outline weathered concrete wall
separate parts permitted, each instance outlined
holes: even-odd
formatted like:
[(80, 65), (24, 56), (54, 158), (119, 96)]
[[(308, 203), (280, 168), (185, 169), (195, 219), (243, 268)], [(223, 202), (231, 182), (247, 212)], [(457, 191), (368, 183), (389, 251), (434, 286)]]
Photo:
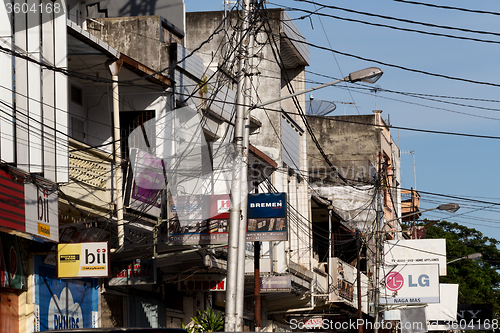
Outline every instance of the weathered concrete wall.
[[(97, 20), (104, 25), (94, 22), (90, 23), (88, 29), (90, 33), (107, 43), (121, 53), (126, 55), (133, 59), (150, 68), (157, 71), (166, 68), (170, 65), (170, 45), (173, 43), (180, 43), (181, 39), (169, 31), (167, 27), (160, 16), (144, 16), (140, 17), (125, 17), (101, 19)], [(169, 75), (167, 71), (164, 75)]]
[[(264, 101), (279, 97), (281, 93), (281, 82), (280, 69), (274, 58), (270, 43), (260, 48), (254, 63), (261, 74), (258, 78), (254, 78), (254, 85), (257, 89), (259, 100)], [(258, 135), (253, 135), (249, 138), (251, 143), (281, 165), (281, 144), (279, 140), (281, 134), (280, 125), (280, 114), (276, 112), (267, 112), (263, 110), (254, 110), (251, 114), (263, 123)], [(200, 12), (186, 13), (186, 48), (192, 50), (198, 48), (218, 28), (224, 17), (224, 12), (218, 11), (216, 12)], [(230, 68), (234, 75), (234, 56), (231, 56), (226, 63), (223, 59), (224, 45), (235, 45), (237, 39), (232, 29), (228, 33), (227, 44), (223, 31), (213, 36), (211, 41), (203, 45), (196, 53), (204, 62), (204, 66), (215, 69), (219, 66)], [(279, 19), (282, 12), (278, 10), (270, 10), (267, 15), (271, 18), (270, 23), (273, 33), (279, 34), (281, 27)], [(261, 32), (256, 38), (258, 43), (268, 42), (268, 34)], [(227, 26), (235, 26), (238, 18), (234, 14)], [(275, 103), (266, 107), (275, 110), (280, 110), (280, 103)], [(272, 47), (280, 48), (280, 39), (276, 37)]]
[(159, 15), (168, 20), (170, 24), (181, 32), (183, 32), (185, 28), (184, 11), (184, 0), (163, 0), (159, 1), (155, 0), (141, 0), (136, 2), (128, 0), (104, 0), (99, 3), (88, 7), (88, 13), (89, 17), (96, 18), (129, 17), (136, 16)]
[[(316, 116), (308, 116), (308, 121), (317, 140), (330, 161), (338, 168), (340, 174), (348, 179), (355, 180), (367, 181), (374, 171), (371, 167), (377, 168), (377, 155), (380, 151), (380, 130), (375, 126), (376, 122), (376, 115), (359, 115), (355, 116), (328, 116), (324, 117)], [(329, 172), (328, 166), (319, 152), (310, 136), (308, 136), (309, 156), (309, 170), (316, 173)]]

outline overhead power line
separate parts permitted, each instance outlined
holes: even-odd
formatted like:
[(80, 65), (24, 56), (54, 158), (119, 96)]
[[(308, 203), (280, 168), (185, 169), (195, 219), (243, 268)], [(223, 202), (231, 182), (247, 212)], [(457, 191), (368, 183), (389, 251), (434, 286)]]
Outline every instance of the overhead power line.
[(413, 1), (403, 0), (392, 0), (396, 2), (400, 2), (410, 4), (426, 6), (435, 8), (446, 9), (461, 11), (466, 12), (482, 14), (486, 14), (500, 16), (500, 13), (496, 12), (469, 9), (456, 7), (449, 6), (437, 5), (429, 3), (425, 3)]
[(441, 37), (445, 37), (455, 39), (464, 40), (468, 40), (478, 42), (494, 44), (500, 44), (500, 41), (496, 41), (476, 38), (459, 36), (447, 34), (426, 31), (407, 28), (397, 27), (385, 24), (375, 23), (354, 19), (337, 16), (304, 9), (297, 8), (291, 7), (287, 7), (288, 10), (304, 12), (308, 14), (297, 19), (303, 19), (311, 15), (315, 15), (333, 18), (335, 19), (363, 24), (368, 25), (380, 27), (409, 32), (411, 32), (429, 35)]
[(315, 48), (335, 53), (354, 58), (365, 61), (371, 62), (390, 67), (396, 68), (407, 71), (421, 74), (453, 80), (476, 84), (489, 86), (500, 87), (500, 84), (463, 78), (446, 75), (442, 74), (434, 73), (422, 70), (414, 69), (381, 61), (347, 53), (336, 50), (326, 47), (318, 45), (301, 40), (296, 39), (286, 36), (282, 36), (282, 38), (286, 38), (291, 41), (304, 44), (309, 46)]
[(454, 30), (471, 33), (492, 35), (495, 36), (500, 36), (500, 33), (494, 32), (475, 30), (463, 28), (447, 26), (440, 25), (429, 23), (416, 21), (394, 17), (383, 15), (364, 12), (359, 11), (325, 4), (320, 3), (309, 0), (296, 0), (296, 1), (308, 3), (327, 8), (345, 11), (351, 13), (379, 18), (418, 25), (435, 28)]

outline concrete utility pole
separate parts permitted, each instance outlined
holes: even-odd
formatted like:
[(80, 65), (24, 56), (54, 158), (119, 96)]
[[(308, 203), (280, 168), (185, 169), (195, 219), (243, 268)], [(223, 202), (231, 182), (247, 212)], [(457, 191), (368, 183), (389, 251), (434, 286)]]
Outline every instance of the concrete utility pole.
[[(236, 309), (236, 331), (243, 331), (243, 324), (245, 277), (246, 241), (246, 237), (248, 212), (248, 167), (249, 161), (248, 157), (249, 149), (250, 121), (250, 114), (244, 114), (243, 146), (242, 153), (241, 186), (241, 218), (239, 230), (238, 266)], [(248, 27), (248, 23), (253, 16), (253, 6), (249, 4), (247, 19), (247, 30), (242, 30), (242, 34), (247, 33), (248, 38), (247, 53), (245, 57), (247, 61), (246, 66), (247, 70), (245, 71), (244, 88), (243, 94), (245, 107), (251, 103), (252, 88), (250, 79), (252, 64), (254, 35), (252, 27)]]
[(122, 163), (121, 152), (120, 116), (119, 113), (119, 95), (118, 74), (123, 63), (120, 59), (106, 64), (112, 76), (113, 83), (112, 84), (113, 113), (114, 141), (113, 146), (115, 163), (116, 167), (115, 172), (116, 196), (116, 206), (117, 226), (119, 245), (119, 249), (122, 249), (124, 245), (125, 233), (124, 234), (123, 213), (124, 210), (123, 205), (123, 192), (122, 194), (123, 179), (121, 161)]
[[(361, 279), (361, 274), (360, 270), (361, 266), (360, 264), (361, 256), (361, 239), (362, 233), (358, 230), (356, 230), (357, 250), (357, 260), (356, 264), (357, 272), (357, 291), (358, 313), (358, 319), (361, 323), (363, 318), (362, 314), (362, 310)], [(358, 325), (358, 333), (363, 333), (363, 325)]]
[[(238, 66), (237, 81), (236, 117), (234, 135), (235, 157), (230, 198), (231, 206), (229, 220), (228, 251), (226, 301), (225, 314), (225, 331), (242, 331), (242, 309), (239, 314), (237, 311), (237, 291), (238, 275), (242, 274), (244, 280), (244, 264), (243, 271), (238, 271), (238, 247), (242, 247), (245, 251), (246, 240), (241, 244), (239, 241), (239, 233), (242, 222), (242, 207), (241, 202), (242, 194), (242, 174), (247, 172), (247, 166), (243, 163), (245, 112), (244, 104), (245, 100), (243, 96), (245, 73), (245, 63), (247, 55), (247, 41), (243, 40), (238, 51), (239, 62)], [(243, 0), (241, 32), (241, 38), (246, 38), (248, 28), (249, 6), (249, 0)], [(238, 325), (241, 329), (236, 329)]]
[(378, 185), (376, 189), (377, 201), (378, 202), (377, 207), (376, 218), (374, 232), (375, 254), (375, 277), (374, 279), (375, 281), (374, 285), (375, 291), (374, 299), (375, 317), (374, 319), (375, 323), (374, 333), (378, 333), (379, 329), (378, 324), (380, 320), (380, 309), (379, 305), (380, 293), (380, 260), (381, 232), (382, 214), (383, 214), (382, 207), (382, 195), (381, 191), (382, 187), (381, 185), (382, 179), (382, 150), (379, 154), (378, 169)]

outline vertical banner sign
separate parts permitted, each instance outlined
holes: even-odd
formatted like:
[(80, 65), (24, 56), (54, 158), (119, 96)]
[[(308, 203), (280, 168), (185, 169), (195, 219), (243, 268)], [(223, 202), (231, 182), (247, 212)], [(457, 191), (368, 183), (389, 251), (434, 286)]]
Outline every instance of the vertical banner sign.
[(25, 194), (26, 227), (26, 232), (40, 237), (49, 239), (55, 242), (59, 242), (58, 207), (58, 196), (57, 191), (50, 192), (44, 189), (38, 187), (32, 184), (25, 184), (24, 190)]
[(97, 277), (108, 277), (110, 268), (108, 254), (108, 242), (90, 242), (88, 243), (76, 243), (58, 244), (57, 251), (57, 274), (59, 278)]
[(35, 274), (34, 278), (35, 288), (35, 307), (34, 311), (35, 315), (34, 331), (59, 330), (63, 329), (84, 328), (92, 328), (98, 326), (98, 305), (99, 299), (98, 284), (98, 280), (89, 278), (71, 280), (67, 279), (63, 280), (56, 278), (56, 272), (53, 266), (43, 264), (41, 257), (37, 256), (35, 259)]
[(127, 189), (126, 199), (129, 207), (153, 216), (159, 216), (161, 208), (161, 191), (166, 187), (165, 183), (164, 168), (162, 160), (141, 150), (135, 149), (131, 149), (130, 153), (130, 157), (133, 169), (137, 171), (132, 178), (131, 183), (126, 185), (131, 188)]
[(248, 213), (247, 236), (247, 242), (260, 241), (278, 241), (287, 240), (287, 208), (286, 193), (264, 193), (262, 194), (249, 194), (248, 199)]

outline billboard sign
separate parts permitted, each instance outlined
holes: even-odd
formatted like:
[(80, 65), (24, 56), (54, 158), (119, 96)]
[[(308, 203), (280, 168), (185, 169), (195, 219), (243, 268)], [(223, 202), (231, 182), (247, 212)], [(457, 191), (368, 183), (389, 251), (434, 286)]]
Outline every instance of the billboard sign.
[(111, 277), (109, 281), (109, 286), (124, 285), (156, 284), (156, 273), (155, 260), (147, 259), (136, 259), (132, 261), (113, 262), (111, 265)]
[(429, 303), (440, 303), (439, 276), (439, 269), (437, 264), (430, 265), (401, 265), (389, 267), (385, 266), (384, 288), (381, 289), (380, 304), (398, 304), (403, 305)]
[(264, 193), (260, 194), (248, 194), (248, 213), (247, 236), (247, 241), (279, 241), (288, 239), (287, 224), (287, 206), (286, 193)]
[(34, 331), (58, 330), (62, 329), (79, 328), (87, 328), (98, 327), (99, 322), (98, 311), (99, 293), (98, 284), (98, 280), (89, 278), (73, 280), (61, 280), (56, 277), (56, 271), (53, 266), (43, 265), (41, 257), (36, 256), (36, 261), (34, 281), (35, 286), (34, 301), (35, 305), (34, 314)]
[(108, 242), (89, 242), (87, 243), (72, 243), (58, 244), (56, 258), (57, 256), (57, 274), (59, 278), (97, 277), (108, 277), (110, 268), (109, 263), (109, 259)]
[(387, 266), (400, 265), (411, 265), (434, 264), (439, 264), (439, 276), (446, 276), (446, 239), (418, 239), (416, 240), (389, 240), (384, 243), (385, 263)]

